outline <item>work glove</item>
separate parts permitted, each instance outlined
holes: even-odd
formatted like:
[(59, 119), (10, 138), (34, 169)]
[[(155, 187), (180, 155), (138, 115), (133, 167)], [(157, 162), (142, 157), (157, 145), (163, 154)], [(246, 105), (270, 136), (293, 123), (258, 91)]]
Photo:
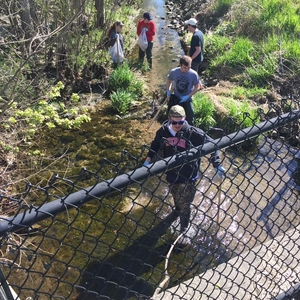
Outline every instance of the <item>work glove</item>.
[(151, 163), (149, 161), (145, 161), (143, 164), (143, 166), (147, 166)]
[(186, 102), (189, 98), (189, 97), (187, 94), (186, 96), (182, 96), (180, 99), (180, 100), (179, 104), (180, 103)]
[(169, 90), (168, 89), (166, 93), (169, 98), (171, 95), (171, 91)]
[(220, 165), (216, 168), (216, 172), (218, 176), (222, 179), (225, 177), (225, 169)]
[(119, 34), (115, 34), (115, 37), (116, 39), (119, 38)]

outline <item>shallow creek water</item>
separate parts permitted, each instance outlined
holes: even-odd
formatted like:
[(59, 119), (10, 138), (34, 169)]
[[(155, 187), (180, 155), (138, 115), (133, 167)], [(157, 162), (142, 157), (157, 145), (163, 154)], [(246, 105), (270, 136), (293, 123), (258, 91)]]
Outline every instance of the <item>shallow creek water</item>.
[[(129, 187), (122, 201), (113, 195), (99, 201), (93, 201), (84, 206), (80, 212), (70, 210), (67, 217), (71, 224), (67, 223), (64, 213), (57, 218), (55, 226), (49, 230), (49, 236), (44, 241), (49, 252), (56, 253), (58, 261), (52, 275), (62, 274), (60, 280), (88, 287), (103, 295), (103, 299), (142, 299), (125, 289), (119, 289), (119, 285), (125, 286), (143, 295), (151, 296), (162, 277), (164, 266), (164, 258), (170, 246), (179, 221), (172, 212), (173, 202), (165, 182), (152, 177), (143, 184), (143, 192), (138, 185)], [(201, 168), (203, 176), (197, 187), (197, 193), (192, 206), (191, 225), (187, 233), (190, 247), (182, 251), (174, 251), (169, 268), (169, 274), (174, 277), (170, 285), (174, 285), (204, 271), (281, 233), (298, 224), (297, 212), (300, 207), (297, 203), (298, 197), (291, 175), (298, 165), (293, 160), (294, 155), (299, 156), (298, 150), (287, 147), (278, 142), (263, 138), (258, 150), (254, 154), (241, 155), (232, 151), (223, 152), (224, 160), (222, 164), (227, 171), (225, 180), (221, 183), (212, 181), (215, 171), (204, 158)], [(71, 137), (62, 132), (53, 143), (62, 145), (61, 154), (68, 148), (68, 152), (73, 155), (74, 169), (79, 169), (84, 162), (88, 168), (99, 162), (99, 150), (103, 151), (102, 155), (111, 159), (124, 149), (137, 153), (140, 148), (139, 137), (146, 134), (145, 125), (137, 132), (124, 125), (124, 120), (100, 119), (96, 112), (92, 121)], [(178, 65), (179, 56), (183, 54), (177, 32), (167, 27), (169, 20), (165, 19), (164, 1), (160, 0), (145, 1), (144, 9), (151, 12), (157, 25), (157, 34), (155, 38), (153, 52), (153, 69), (148, 73), (149, 84), (163, 89), (168, 72)], [(61, 284), (54, 293), (74, 300), (77, 292), (70, 284)], [(85, 297), (81, 295), (76, 299), (102, 299), (91, 293)], [(51, 284), (45, 281), (45, 287), (49, 292), (54, 289)], [(111, 173), (100, 175), (107, 179), (111, 178)], [(84, 269), (87, 273), (82, 277), (79, 269)], [(126, 136), (132, 138), (131, 142), (126, 142)], [(93, 279), (94, 274), (98, 274), (98, 279)], [(69, 265), (59, 262), (70, 262)], [(61, 237), (63, 247), (59, 242)]]
[(165, 90), (165, 85), (169, 71), (179, 65), (179, 57), (184, 54), (182, 49), (177, 31), (169, 27), (170, 21), (167, 17), (164, 5), (164, 0), (151, 0), (149, 1), (145, 1), (143, 7), (145, 11), (149, 11), (153, 17), (153, 21), (155, 22), (157, 32), (154, 40), (153, 49), (153, 67), (151, 72), (149, 72), (149, 80), (146, 79), (148, 84), (156, 89)]

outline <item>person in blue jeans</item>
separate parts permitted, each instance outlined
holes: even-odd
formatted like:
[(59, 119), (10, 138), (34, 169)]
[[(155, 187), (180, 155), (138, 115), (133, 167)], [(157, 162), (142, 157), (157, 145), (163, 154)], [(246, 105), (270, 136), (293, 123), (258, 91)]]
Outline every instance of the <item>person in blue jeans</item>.
[[(198, 73), (191, 68), (192, 60), (189, 56), (185, 55), (180, 58), (179, 67), (172, 69), (168, 75), (166, 84), (167, 96), (170, 97), (168, 104), (168, 113), (172, 105), (180, 104), (185, 110), (187, 122), (191, 125), (193, 125), (194, 114), (192, 101), (193, 99), (193, 95), (197, 92), (203, 87), (200, 80)], [(170, 89), (172, 85), (173, 89), (173, 94)]]

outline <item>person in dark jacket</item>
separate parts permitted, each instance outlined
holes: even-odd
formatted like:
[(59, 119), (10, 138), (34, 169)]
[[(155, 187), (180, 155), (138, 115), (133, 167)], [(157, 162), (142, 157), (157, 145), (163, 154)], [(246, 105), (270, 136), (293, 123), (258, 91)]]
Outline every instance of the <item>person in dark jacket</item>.
[[(121, 55), (116, 59), (118, 60), (121, 58), (119, 57), (124, 57), (124, 38), (122, 32), (122, 31), (124, 24), (122, 21), (115, 21), (110, 27), (107, 33), (107, 39), (109, 48), (110, 47), (114, 46), (118, 39), (120, 43), (119, 55)], [(116, 68), (117, 68), (120, 62), (121, 64), (123, 60), (121, 61), (114, 61), (113, 63), (113, 67)]]
[(108, 43), (109, 46), (113, 46), (118, 38), (119, 39), (122, 51), (124, 51), (124, 38), (122, 34), (122, 31), (124, 24), (122, 21), (115, 21), (110, 27), (107, 33), (107, 37)]
[[(160, 129), (156, 132), (156, 136), (152, 142), (148, 153), (144, 163), (145, 166), (149, 165), (152, 159), (158, 151), (163, 150), (163, 157), (169, 157), (181, 152), (186, 152), (194, 147), (202, 145), (212, 140), (209, 136), (200, 129), (189, 125), (185, 119), (186, 115), (184, 108), (179, 105), (171, 106), (169, 113), (169, 119), (163, 123)], [(179, 167), (166, 172), (166, 179), (169, 184), (170, 192), (174, 198), (175, 210), (179, 212), (180, 220), (180, 232), (184, 232), (187, 230), (189, 223), (191, 210), (190, 206), (194, 199), (196, 192), (196, 183), (199, 177), (199, 171), (200, 159), (197, 161), (189, 162), (185, 163)], [(218, 150), (210, 156), (210, 161), (216, 169), (217, 173), (220, 177), (224, 177), (225, 169), (221, 166), (220, 153)]]
[(188, 46), (188, 51), (190, 56), (192, 60), (191, 68), (197, 72), (199, 72), (199, 68), (204, 59), (204, 54), (203, 56), (204, 50), (204, 36), (202, 31), (197, 28), (197, 20), (194, 18), (192, 18), (187, 21), (183, 23), (188, 26), (188, 30), (193, 34), (192, 37), (190, 46)]

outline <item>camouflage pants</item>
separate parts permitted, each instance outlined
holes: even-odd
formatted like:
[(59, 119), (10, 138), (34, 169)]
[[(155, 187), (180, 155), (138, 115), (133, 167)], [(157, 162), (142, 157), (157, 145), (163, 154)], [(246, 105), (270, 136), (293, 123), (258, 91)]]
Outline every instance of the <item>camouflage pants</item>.
[(191, 210), (191, 204), (193, 201), (195, 196), (196, 190), (196, 188), (195, 183), (191, 182), (188, 182), (184, 183), (180, 183), (170, 184), (170, 193), (172, 194), (175, 206), (175, 210), (179, 212), (181, 228), (180, 231), (182, 232), (186, 230), (188, 226), (190, 218)]

